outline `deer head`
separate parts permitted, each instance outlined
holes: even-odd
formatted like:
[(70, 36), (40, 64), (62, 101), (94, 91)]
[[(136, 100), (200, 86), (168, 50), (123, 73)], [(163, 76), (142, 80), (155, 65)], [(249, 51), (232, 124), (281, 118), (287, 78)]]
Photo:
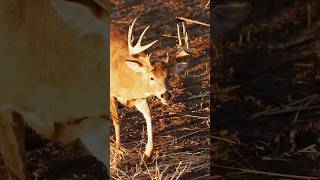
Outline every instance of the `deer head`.
[(148, 85), (146, 95), (149, 96), (154, 95), (160, 99), (163, 104), (167, 104), (171, 98), (171, 94), (168, 89), (168, 75), (177, 74), (181, 72), (187, 67), (188, 63), (185, 62), (181, 63), (176, 63), (176, 59), (187, 56), (193, 51), (189, 48), (188, 37), (184, 24), (182, 22), (184, 44), (182, 43), (182, 39), (180, 33), (180, 27), (177, 23), (178, 42), (177, 47), (177, 51), (170, 55), (167, 52), (167, 57), (165, 61), (155, 61), (151, 64), (151, 54), (146, 54), (142, 52), (148, 49), (158, 41), (156, 40), (146, 45), (141, 45), (141, 42), (146, 32), (149, 28), (149, 26), (146, 28), (144, 30), (140, 36), (135, 46), (132, 45), (133, 41), (133, 37), (132, 33), (133, 31), (133, 27), (137, 19), (137, 17), (129, 27), (128, 40), (128, 46), (129, 54), (133, 57), (133, 60), (126, 60), (126, 63), (129, 68), (136, 73), (140, 73), (141, 77), (146, 81)]

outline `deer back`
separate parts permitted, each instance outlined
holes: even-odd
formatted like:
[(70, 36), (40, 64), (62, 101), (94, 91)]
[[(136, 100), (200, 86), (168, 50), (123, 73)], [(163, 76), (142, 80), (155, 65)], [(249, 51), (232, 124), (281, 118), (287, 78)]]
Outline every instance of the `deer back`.
[[(106, 99), (100, 98), (105, 96), (107, 74), (105, 69), (107, 61), (107, 39), (101, 35), (107, 30), (107, 14), (98, 16), (94, 13), (91, 8), (83, 4), (71, 1), (44, 0), (5, 0), (1, 2), (0, 19), (0, 36), (1, 40), (0, 45), (0, 92), (0, 108), (11, 106), (19, 111), (32, 112), (36, 111), (39, 116), (47, 121), (62, 121), (66, 117), (71, 117), (92, 116), (106, 113), (105, 106)], [(90, 24), (105, 24), (105, 29), (98, 33), (96, 29), (86, 29), (85, 25)], [(87, 22), (77, 22), (74, 24), (70, 23), (70, 19), (80, 18), (81, 14), (87, 18)], [(68, 7), (75, 8), (82, 11), (66, 11)]]

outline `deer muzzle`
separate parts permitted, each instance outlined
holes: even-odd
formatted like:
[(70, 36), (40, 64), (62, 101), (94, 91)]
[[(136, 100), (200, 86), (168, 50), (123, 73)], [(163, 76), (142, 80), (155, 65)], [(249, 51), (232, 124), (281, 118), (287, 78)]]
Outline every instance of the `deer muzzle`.
[(163, 104), (167, 105), (169, 103), (167, 102), (171, 100), (173, 96), (171, 92), (167, 91), (166, 92), (161, 94), (159, 98)]

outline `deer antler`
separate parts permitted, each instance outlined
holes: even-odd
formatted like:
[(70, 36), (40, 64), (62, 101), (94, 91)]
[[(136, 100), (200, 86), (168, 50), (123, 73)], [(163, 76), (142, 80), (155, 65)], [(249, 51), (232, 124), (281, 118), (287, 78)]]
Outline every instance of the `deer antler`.
[(186, 30), (184, 23), (182, 21), (182, 26), (183, 30), (182, 30), (184, 42), (184, 45), (183, 45), (181, 36), (180, 32), (180, 28), (179, 24), (177, 24), (177, 28), (178, 44), (175, 45), (178, 47), (178, 51), (174, 54), (175, 55), (169, 56), (169, 53), (167, 53), (167, 57), (165, 61), (166, 63), (173, 62), (178, 58), (186, 56), (188, 56), (193, 53), (192, 49), (189, 48), (189, 38), (187, 33)]
[(151, 71), (153, 69), (153, 65), (152, 67), (150, 60), (152, 54), (147, 54), (149, 55), (138, 57), (137, 59), (138, 61)]
[(189, 44), (188, 39), (189, 41), (188, 35), (186, 31), (184, 23), (182, 21), (183, 35), (184, 41), (184, 45), (183, 47), (180, 33), (180, 27), (178, 23), (177, 26), (178, 41), (177, 48), (178, 46), (178, 51), (176, 53), (176, 58), (187, 56), (191, 54), (192, 52), (193, 51), (189, 48)]
[(154, 41), (146, 45), (142, 46), (141, 45), (142, 38), (143, 38), (146, 32), (150, 27), (151, 26), (146, 27), (142, 33), (141, 34), (136, 45), (134, 46), (132, 46), (133, 38), (133, 34), (132, 36), (133, 31), (133, 27), (137, 18), (135, 18), (133, 22), (129, 27), (128, 38), (128, 44), (129, 54), (131, 55), (135, 55), (140, 53), (144, 51), (149, 48), (157, 42), (157, 40)]

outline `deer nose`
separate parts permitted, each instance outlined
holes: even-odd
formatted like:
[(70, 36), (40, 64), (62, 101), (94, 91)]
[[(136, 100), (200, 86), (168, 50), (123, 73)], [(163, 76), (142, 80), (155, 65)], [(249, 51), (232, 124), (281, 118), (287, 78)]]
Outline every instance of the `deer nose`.
[(168, 91), (164, 92), (166, 93), (161, 94), (161, 98), (162, 98), (167, 101), (170, 100), (171, 100), (172, 96), (172, 94)]

